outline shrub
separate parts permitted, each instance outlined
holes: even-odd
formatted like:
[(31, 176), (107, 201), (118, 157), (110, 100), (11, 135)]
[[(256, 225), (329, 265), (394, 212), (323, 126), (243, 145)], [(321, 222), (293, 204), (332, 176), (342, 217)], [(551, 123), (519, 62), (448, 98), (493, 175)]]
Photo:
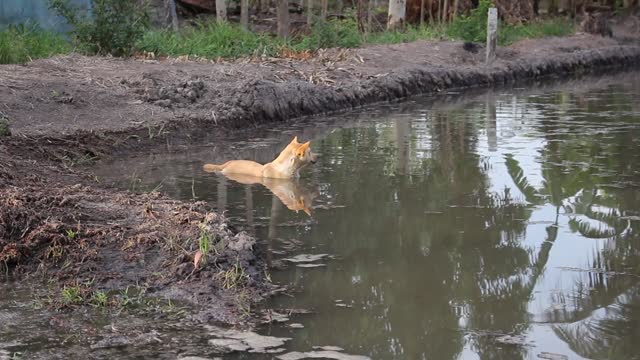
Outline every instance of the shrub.
[(490, 0), (480, 0), (478, 7), (472, 10), (468, 16), (461, 15), (455, 18), (447, 27), (447, 35), (453, 38), (461, 39), (466, 41), (483, 42), (486, 40), (487, 32), (488, 9), (494, 6)]
[(10, 136), (11, 134), (9, 124), (9, 120), (0, 113), (0, 138), (3, 137)]
[(147, 9), (147, 4), (136, 0), (94, 0), (91, 14), (83, 13), (76, 7), (72, 6), (68, 0), (49, 0), (49, 7), (67, 21), (72, 27), (71, 34), (79, 49), (86, 52), (96, 54), (111, 54), (115, 56), (126, 56), (131, 54), (137, 41), (142, 38), (149, 25), (149, 17)]
[(292, 41), (292, 48), (296, 50), (310, 50), (314, 51), (323, 48), (339, 47), (348, 48), (358, 47), (362, 44), (363, 40), (362, 36), (358, 30), (355, 18), (349, 18), (345, 20), (326, 20), (318, 19), (312, 26), (310, 34)]
[(190, 55), (208, 58), (232, 58), (260, 53), (266, 53), (270, 55), (275, 55), (282, 44), (279, 40), (247, 31), (238, 26), (227, 23), (217, 23), (212, 21), (199, 23), (196, 27), (176, 32), (167, 30), (147, 32), (136, 45), (137, 49), (141, 51), (152, 52), (158, 55), (168, 55), (173, 56)]
[(59, 35), (51, 32), (45, 31), (35, 24), (31, 23), (25, 24), (11, 25), (0, 32), (0, 64), (23, 63), (33, 59), (48, 57), (56, 54), (65, 53), (70, 50), (69, 44)]

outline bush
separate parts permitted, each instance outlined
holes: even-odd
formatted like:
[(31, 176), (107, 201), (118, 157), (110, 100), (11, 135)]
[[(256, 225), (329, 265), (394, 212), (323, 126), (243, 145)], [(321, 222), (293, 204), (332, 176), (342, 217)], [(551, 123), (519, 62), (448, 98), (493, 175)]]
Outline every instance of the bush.
[(0, 137), (4, 137), (12, 135), (11, 134), (9, 123), (9, 120), (4, 116), (0, 112)]
[(49, 7), (67, 21), (72, 27), (71, 34), (79, 49), (92, 54), (111, 54), (115, 56), (127, 56), (132, 53), (136, 42), (140, 40), (149, 26), (149, 17), (146, 4), (136, 0), (94, 0), (91, 14), (81, 14), (79, 9), (70, 5), (69, 0), (49, 0)]
[(47, 57), (62, 53), (67, 53), (70, 49), (69, 44), (59, 35), (51, 32), (45, 31), (35, 24), (27, 23), (28, 24), (12, 25), (0, 32), (0, 64), (23, 63), (34, 59)]
[(564, 18), (558, 18), (545, 21), (538, 21), (527, 24), (519, 25), (507, 25), (499, 29), (498, 38), (500, 45), (508, 45), (518, 40), (525, 38), (538, 38), (550, 36), (565, 36), (575, 32), (575, 26), (571, 21)]
[(449, 37), (467, 41), (480, 42), (485, 42), (487, 35), (487, 21), (489, 8), (494, 6), (490, 0), (480, 0), (478, 7), (472, 10), (468, 16), (461, 15), (455, 18), (448, 26), (446, 32)]
[(209, 23), (200, 23), (194, 28), (182, 30), (181, 32), (168, 31), (152, 31), (145, 34), (136, 45), (137, 49), (141, 51), (152, 52), (157, 55), (168, 55), (172, 56), (189, 55), (210, 58), (233, 58), (250, 55), (257, 53), (266, 53), (270, 55), (275, 55), (282, 44), (279, 40), (244, 30), (238, 26), (226, 23), (207, 22)]
[(296, 50), (310, 50), (314, 51), (323, 48), (341, 47), (346, 48), (352, 48), (360, 46), (363, 41), (362, 36), (358, 30), (356, 21), (353, 17), (346, 20), (326, 20), (318, 19), (313, 25), (311, 29), (311, 33), (298, 39), (292, 40), (292, 48)]

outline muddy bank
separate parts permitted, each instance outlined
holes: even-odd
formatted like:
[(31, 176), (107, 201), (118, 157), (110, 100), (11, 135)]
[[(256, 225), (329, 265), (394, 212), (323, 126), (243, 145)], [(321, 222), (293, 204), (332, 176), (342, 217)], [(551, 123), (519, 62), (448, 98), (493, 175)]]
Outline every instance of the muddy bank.
[[(43, 161), (37, 162), (11, 157), (5, 148), (0, 148), (0, 265), (4, 280), (31, 281), (49, 286), (47, 305), (58, 308), (73, 308), (84, 305), (125, 307), (127, 292), (143, 293), (145, 297), (184, 302), (194, 307), (191, 315), (199, 320), (238, 323), (250, 320), (246, 309), (273, 288), (265, 278), (266, 271), (263, 263), (253, 247), (255, 240), (246, 234), (230, 228), (225, 218), (215, 213), (203, 202), (183, 202), (171, 200), (159, 193), (135, 194), (103, 188), (71, 170)], [(208, 249), (195, 265), (194, 260), (205, 245)], [(106, 298), (99, 299), (100, 292), (106, 294)]]

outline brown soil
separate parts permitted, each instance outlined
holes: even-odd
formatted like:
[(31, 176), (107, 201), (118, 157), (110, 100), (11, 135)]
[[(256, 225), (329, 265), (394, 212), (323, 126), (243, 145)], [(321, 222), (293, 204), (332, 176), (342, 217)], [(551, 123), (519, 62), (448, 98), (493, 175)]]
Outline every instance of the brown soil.
[[(254, 240), (229, 228), (222, 217), (211, 212), (205, 204), (172, 201), (159, 194), (135, 194), (102, 187), (79, 166), (99, 157), (172, 143), (192, 142), (203, 134), (221, 136), (230, 129), (249, 128), (265, 123), (361, 106), (444, 89), (490, 85), (640, 63), (640, 35), (623, 22), (618, 27), (623, 37), (606, 38), (583, 34), (570, 37), (524, 41), (498, 50), (498, 58), (489, 66), (484, 66), (482, 49), (476, 53), (465, 50), (460, 42), (428, 41), (350, 50), (330, 49), (306, 61), (287, 59), (247, 59), (218, 63), (181, 60), (127, 60), (73, 55), (35, 61), (25, 65), (0, 65), (0, 115), (9, 119), (13, 136), (0, 139), (0, 264), (21, 273), (38, 273), (57, 280), (57, 285), (78, 284), (93, 279), (92, 288), (115, 289), (142, 283), (154, 293), (206, 305), (205, 318), (235, 323), (242, 319), (238, 299), (255, 300), (274, 288), (267, 286), (263, 264), (250, 246)], [(213, 236), (220, 249), (195, 271), (193, 263), (203, 225)], [(247, 275), (242, 287), (226, 290), (222, 275), (238, 263)]]

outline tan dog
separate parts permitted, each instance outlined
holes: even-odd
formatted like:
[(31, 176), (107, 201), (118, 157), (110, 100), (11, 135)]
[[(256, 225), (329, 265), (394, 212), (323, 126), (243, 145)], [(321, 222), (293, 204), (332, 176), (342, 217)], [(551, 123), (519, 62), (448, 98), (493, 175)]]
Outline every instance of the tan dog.
[(231, 174), (246, 175), (258, 178), (289, 179), (299, 177), (299, 170), (310, 163), (312, 164), (317, 161), (317, 156), (313, 154), (310, 148), (310, 141), (300, 145), (296, 136), (285, 148), (276, 159), (269, 163), (263, 165), (253, 161), (245, 160), (235, 160), (229, 161), (221, 165), (205, 164), (203, 168), (208, 172), (220, 172), (225, 175)]

